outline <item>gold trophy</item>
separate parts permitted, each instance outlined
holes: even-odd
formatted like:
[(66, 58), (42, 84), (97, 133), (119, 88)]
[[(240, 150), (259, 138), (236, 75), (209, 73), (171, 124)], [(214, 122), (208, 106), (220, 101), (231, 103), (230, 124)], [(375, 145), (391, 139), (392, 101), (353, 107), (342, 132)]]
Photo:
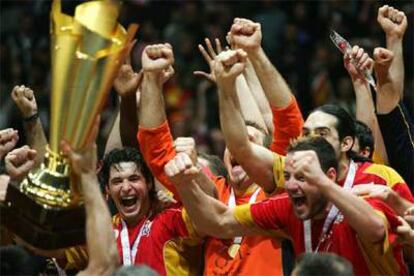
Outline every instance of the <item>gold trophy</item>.
[(67, 159), (60, 154), (59, 144), (62, 139), (67, 140), (75, 150), (80, 149), (88, 142), (93, 122), (101, 110), (127, 51), (128, 44), (136, 33), (138, 26), (133, 24), (126, 30), (117, 23), (119, 12), (119, 5), (110, 0), (86, 2), (77, 6), (73, 17), (62, 13), (60, 0), (55, 0), (52, 5), (51, 18), (51, 35), (52, 75), (51, 124), (49, 144), (44, 162), (39, 168), (31, 172), (20, 185), (9, 185), (5, 203), (1, 208), (2, 222), (14, 233), (33, 246), (44, 249), (54, 249), (85, 243), (85, 214), (78, 179), (73, 175)]

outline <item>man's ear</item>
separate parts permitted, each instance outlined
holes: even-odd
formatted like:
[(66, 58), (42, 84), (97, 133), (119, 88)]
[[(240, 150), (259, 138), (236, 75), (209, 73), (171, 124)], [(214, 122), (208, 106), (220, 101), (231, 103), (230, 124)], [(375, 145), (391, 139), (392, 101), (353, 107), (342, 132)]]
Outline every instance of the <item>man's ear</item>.
[(347, 152), (351, 150), (353, 146), (354, 142), (354, 138), (351, 136), (347, 136), (344, 138), (343, 139), (341, 143), (341, 151), (343, 152)]
[(335, 182), (336, 182), (337, 178), (337, 172), (335, 168), (332, 167), (328, 169), (326, 173), (327, 177), (331, 180)]

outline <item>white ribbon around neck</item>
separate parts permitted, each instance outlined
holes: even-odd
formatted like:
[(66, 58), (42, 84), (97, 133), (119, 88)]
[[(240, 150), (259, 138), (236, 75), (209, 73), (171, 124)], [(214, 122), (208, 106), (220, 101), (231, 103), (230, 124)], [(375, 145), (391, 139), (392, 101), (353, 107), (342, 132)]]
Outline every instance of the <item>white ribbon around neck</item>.
[[(339, 213), (338, 208), (333, 204), (324, 222), (322, 232), (319, 238), (318, 244), (315, 251), (316, 252), (318, 251), (321, 240), (326, 234), (331, 225), (337, 217)], [(304, 231), (305, 253), (313, 253), (312, 245), (311, 224), (311, 220), (309, 219), (303, 222)], [(343, 188), (349, 190), (352, 188), (356, 173), (357, 167), (356, 163), (352, 160), (350, 160), (350, 164), (348, 172), (344, 183)]]
[(134, 264), (137, 251), (140, 241), (144, 233), (145, 232), (149, 232), (147, 231), (150, 226), (151, 222), (147, 219), (142, 225), (138, 235), (134, 242), (134, 243), (131, 249), (130, 244), (128, 230), (126, 223), (122, 219), (122, 229), (120, 233), (121, 242), (122, 250), (123, 265), (132, 265)]
[[(236, 207), (236, 202), (235, 193), (233, 188), (231, 188), (230, 196), (228, 202), (228, 207), (232, 208)], [(249, 204), (255, 203), (258, 195), (261, 190), (259, 186), (251, 196), (249, 200)], [(242, 240), (242, 238), (240, 235), (239, 237), (235, 237), (233, 240), (233, 244), (241, 244)]]

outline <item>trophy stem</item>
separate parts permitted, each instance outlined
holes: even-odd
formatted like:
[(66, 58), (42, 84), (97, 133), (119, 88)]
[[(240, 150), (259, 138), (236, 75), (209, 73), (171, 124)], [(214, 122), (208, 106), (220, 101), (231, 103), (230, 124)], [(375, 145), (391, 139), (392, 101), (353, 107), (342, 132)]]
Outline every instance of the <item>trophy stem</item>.
[(67, 159), (52, 151), (47, 147), (44, 163), (41, 164), (40, 168), (30, 173), (26, 179), (20, 184), (20, 190), (25, 194), (46, 208), (69, 208), (79, 206), (82, 202), (81, 194), (75, 177), (71, 175), (69, 164)]

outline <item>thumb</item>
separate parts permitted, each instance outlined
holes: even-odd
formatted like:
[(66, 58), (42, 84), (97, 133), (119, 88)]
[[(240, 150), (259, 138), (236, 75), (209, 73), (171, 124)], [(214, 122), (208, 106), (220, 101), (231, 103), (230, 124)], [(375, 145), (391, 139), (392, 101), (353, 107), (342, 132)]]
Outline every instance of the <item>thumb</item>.
[(28, 159), (30, 160), (34, 160), (36, 158), (37, 152), (36, 150), (32, 149), (30, 149), (27, 154)]

